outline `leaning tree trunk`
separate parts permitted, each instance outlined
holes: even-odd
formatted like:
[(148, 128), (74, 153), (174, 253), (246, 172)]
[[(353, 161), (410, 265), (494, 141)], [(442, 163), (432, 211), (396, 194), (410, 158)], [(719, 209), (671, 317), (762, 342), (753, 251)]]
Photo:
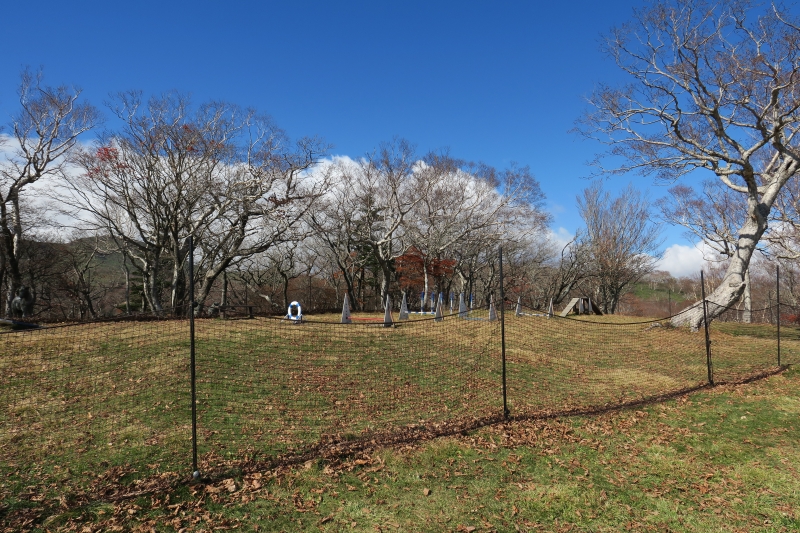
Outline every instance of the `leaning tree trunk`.
[[(747, 285), (746, 278), (750, 261), (760, 239), (767, 228), (767, 218), (775, 196), (765, 194), (765, 201), (759, 202), (753, 194), (748, 200), (748, 215), (746, 221), (740, 230), (736, 249), (731, 259), (724, 277), (720, 284), (711, 294), (706, 296), (708, 323), (719, 316), (728, 308), (741, 299)], [(703, 302), (699, 301), (674, 317), (670, 323), (675, 326), (689, 326), (692, 331), (697, 331), (704, 323)]]
[[(354, 281), (351, 276), (346, 273), (345, 270), (342, 270), (345, 281), (346, 287), (346, 293), (348, 296), (350, 302), (356, 302), (355, 296), (356, 296), (355, 290)], [(337, 296), (337, 306), (338, 304), (338, 294)]]

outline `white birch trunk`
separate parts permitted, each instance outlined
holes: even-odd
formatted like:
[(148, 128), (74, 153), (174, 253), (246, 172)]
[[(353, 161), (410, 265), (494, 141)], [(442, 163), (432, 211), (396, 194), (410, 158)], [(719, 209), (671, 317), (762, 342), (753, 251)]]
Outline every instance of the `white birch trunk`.
[[(787, 175), (776, 176), (763, 191), (760, 202), (756, 190), (749, 194), (747, 205), (747, 216), (744, 224), (740, 230), (735, 251), (720, 285), (706, 298), (709, 323), (726, 309), (741, 299), (748, 284), (746, 278), (751, 260), (757, 244), (767, 228), (767, 219), (776, 197), (782, 186), (794, 173), (794, 167)], [(702, 300), (674, 317), (671, 322), (673, 326), (689, 326), (691, 330), (696, 331), (702, 326), (704, 321)]]
[(750, 269), (748, 268), (745, 273), (745, 287), (743, 295), (744, 311), (742, 317), (742, 323), (751, 323), (752, 319), (752, 305), (751, 290)]

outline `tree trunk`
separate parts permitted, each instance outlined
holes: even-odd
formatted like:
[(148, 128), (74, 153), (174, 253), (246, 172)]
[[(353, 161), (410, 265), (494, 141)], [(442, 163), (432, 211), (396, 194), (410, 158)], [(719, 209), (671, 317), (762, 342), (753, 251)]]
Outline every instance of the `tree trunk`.
[[(341, 260), (341, 258), (338, 254), (334, 254), (334, 259), (341, 273), (346, 285), (346, 293), (352, 305), (355, 300), (355, 295), (353, 275), (349, 271), (347, 263)], [(337, 306), (340, 296), (339, 283), (334, 284), (336, 292)]]
[(171, 289), (171, 305), (175, 316), (185, 315), (185, 309), (187, 289), (187, 282), (185, 272), (185, 264), (189, 251), (189, 241), (188, 237), (182, 245), (177, 244), (178, 240), (174, 238), (173, 251), (173, 267)]
[(94, 308), (91, 296), (90, 291), (86, 290), (82, 290), (81, 295), (85, 303), (85, 307), (89, 315), (93, 319), (97, 319), (97, 314)]
[(3, 235), (2, 243), (4, 247), (3, 251), (5, 262), (7, 289), (4, 313), (6, 317), (11, 317), (11, 303), (16, 295), (16, 291), (22, 285), (17, 252), (19, 244), (19, 239), (16, 233), (18, 224), (15, 223), (13, 214), (8, 214), (6, 203), (0, 202), (0, 229)]
[(361, 267), (359, 274), (358, 297), (354, 302), (356, 302), (356, 308), (362, 311), (364, 310), (363, 299), (364, 285), (364, 281), (365, 269)]
[(288, 295), (289, 291), (289, 279), (287, 274), (283, 272), (280, 272), (280, 275), (283, 280), (283, 292), (284, 308), (288, 309), (289, 303), (289, 299)]
[(462, 271), (459, 269), (460, 270), (456, 273), (458, 274), (461, 287), (461, 293), (465, 293), (467, 285), (467, 282), (465, 277)]
[[(354, 288), (353, 281), (348, 275), (344, 275), (346, 287), (346, 294), (348, 295), (350, 302), (355, 302), (355, 292)], [(337, 288), (337, 304), (338, 302), (338, 286)]]
[(2, 294), (2, 288), (5, 282), (6, 276), (4, 260), (5, 256), (2, 249), (0, 249), (0, 294)]
[(747, 323), (751, 323), (752, 319), (752, 308), (751, 289), (750, 272), (749, 267), (745, 273), (745, 279), (744, 277), (745, 287), (743, 296), (744, 310), (742, 317), (742, 322)]
[(147, 287), (146, 292), (148, 303), (153, 313), (159, 316), (163, 315), (163, 308), (160, 299), (158, 284), (159, 269), (157, 268), (158, 260), (157, 258), (154, 262), (155, 267), (148, 273), (146, 280)]
[(423, 261), (424, 281), (423, 296), (422, 300), (423, 304), (422, 307), (421, 312), (424, 312), (424, 304), (427, 300), (429, 293), (429, 282), (427, 268)]
[(195, 303), (202, 308), (208, 296), (217, 277), (223, 273), (229, 266), (231, 262), (231, 259), (224, 259), (217, 266), (207, 271), (206, 272), (203, 278), (203, 282), (195, 294)]
[(386, 298), (388, 294), (391, 272), (388, 262), (380, 261), (380, 265), (382, 273), (382, 278), (380, 286), (380, 298), (381, 304), (378, 308), (382, 307), (384, 302), (386, 302)]
[[(747, 285), (746, 277), (751, 259), (759, 240), (767, 228), (767, 219), (775, 195), (771, 195), (760, 204), (752, 193), (748, 199), (748, 217), (740, 230), (736, 249), (731, 259), (724, 277), (719, 286), (706, 298), (708, 319), (709, 323), (738, 301), (742, 296)], [(702, 300), (676, 316), (670, 321), (673, 326), (688, 326), (692, 331), (696, 331), (702, 326), (704, 321)]]
[(179, 304), (180, 305), (178, 293), (179, 276), (183, 269), (182, 266), (177, 257), (173, 255), (172, 268), (172, 278), (170, 286), (170, 304), (172, 308), (172, 315), (177, 316)]
[(221, 275), (222, 277), (221, 303), (220, 305), (224, 307), (228, 305), (228, 284), (227, 271), (223, 271)]

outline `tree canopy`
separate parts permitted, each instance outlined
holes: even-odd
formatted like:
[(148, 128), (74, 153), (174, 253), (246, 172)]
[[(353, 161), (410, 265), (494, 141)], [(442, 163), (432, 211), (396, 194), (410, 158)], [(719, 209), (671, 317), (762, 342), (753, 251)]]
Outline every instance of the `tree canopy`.
[[(609, 33), (603, 47), (630, 81), (619, 87), (603, 85), (589, 98), (590, 110), (579, 120), (578, 130), (610, 146), (595, 162), (602, 173), (618, 174), (634, 171), (669, 183), (683, 177), (700, 180), (703, 173), (711, 173), (728, 188), (742, 195), (738, 208), (744, 212), (725, 279), (709, 297), (711, 318), (740, 299), (746, 285), (744, 280), (753, 252), (767, 229), (770, 212), (786, 183), (797, 175), (800, 164), (798, 129), (800, 125), (800, 26), (795, 18), (776, 4), (764, 4), (748, 1), (699, 2), (692, 0), (671, 0), (652, 4), (635, 12), (634, 19)], [(684, 313), (676, 322), (698, 327), (703, 320), (700, 305), (694, 313)]]

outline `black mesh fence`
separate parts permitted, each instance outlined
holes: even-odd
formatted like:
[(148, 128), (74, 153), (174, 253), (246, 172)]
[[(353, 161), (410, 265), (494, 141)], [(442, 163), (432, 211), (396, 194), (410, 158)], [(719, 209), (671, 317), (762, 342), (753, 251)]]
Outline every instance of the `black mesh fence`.
[(515, 414), (534, 415), (544, 412), (596, 409), (639, 401), (696, 387), (707, 382), (707, 372), (704, 337), (700, 334), (688, 335), (684, 329), (671, 328), (668, 320), (657, 321), (617, 322), (599, 321), (604, 318), (545, 316), (531, 313), (506, 318), (508, 394), (511, 412)]
[(711, 324), (712, 343), (711, 348), (714, 380), (721, 382), (733, 382), (745, 380), (778, 365), (777, 309), (777, 305), (748, 311), (737, 308), (726, 308), (717, 320)]
[[(792, 305), (780, 304), (780, 314), (774, 312), (775, 321), (770, 323), (775, 326), (775, 338), (780, 338), (780, 352), (782, 364), (795, 364), (800, 363), (800, 307)], [(768, 337), (772, 335), (773, 330), (769, 330), (765, 332), (758, 332)], [(778, 336), (778, 327), (780, 335)]]
[[(671, 326), (669, 319), (643, 322), (616, 316), (551, 317), (529, 309), (517, 315), (510, 306), (505, 313), (505, 355), (502, 349), (501, 320), (490, 320), (488, 310), (471, 311), (465, 318), (454, 315), (397, 322), (385, 328), (382, 316), (364, 317), (352, 324), (312, 319), (301, 323), (266, 317), (195, 320), (197, 443), (202, 471), (318, 452), (322, 447), (386, 441), (421, 430), (433, 433), (478, 425), (503, 417), (502, 361), (505, 356), (508, 407), (512, 417), (604, 409), (689, 390), (709, 383), (705, 334)], [(24, 498), (31, 484), (46, 485), (55, 494), (73, 486), (89, 490), (97, 473), (120, 468), (120, 481), (129, 482), (173, 472), (190, 474), (192, 465), (192, 435), (189, 321), (181, 320), (96, 323), (0, 333), (0, 503)], [(778, 318), (792, 313), (773, 309), (774, 324), (747, 324), (733, 319), (714, 321), (710, 332), (714, 382), (743, 381), (778, 369)], [(781, 364), (794, 364), (800, 359), (800, 328), (788, 317), (780, 323)], [(768, 310), (759, 310), (752, 318), (770, 315)]]
[(350, 324), (310, 320), (299, 324), (288, 320), (261, 318), (253, 320), (197, 320), (197, 380), (199, 449), (229, 460), (301, 451), (310, 445), (366, 439), (420, 425), (429, 426), (457, 420), (473, 419), (495, 415), (501, 410), (500, 347), (499, 322), (415, 319), (384, 328), (382, 318)]
[(0, 485), (5, 497), (24, 486), (26, 482), (48, 482), (57, 493), (59, 484), (82, 483), (81, 475), (131, 463), (138, 469), (154, 472), (185, 468), (187, 446), (191, 431), (188, 346), (188, 324), (185, 320), (100, 323), (38, 329), (0, 334), (0, 469), (6, 482)]

